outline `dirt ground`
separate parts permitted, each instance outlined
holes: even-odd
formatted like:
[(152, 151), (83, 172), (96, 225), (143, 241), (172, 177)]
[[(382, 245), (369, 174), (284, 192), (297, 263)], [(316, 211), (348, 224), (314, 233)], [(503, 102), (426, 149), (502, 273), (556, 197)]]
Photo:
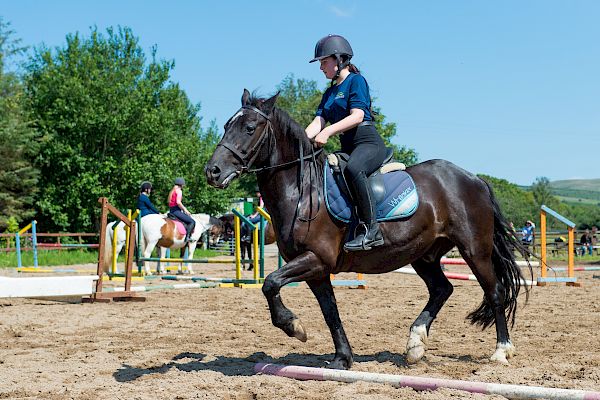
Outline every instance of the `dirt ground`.
[[(304, 381), (254, 374), (253, 365), (258, 362), (321, 367), (333, 356), (333, 343), (316, 301), (305, 284), (282, 290), (282, 299), (301, 319), (310, 337), (305, 344), (288, 337), (271, 323), (266, 301), (259, 289), (213, 288), (146, 292), (146, 303), (85, 304), (33, 299), (0, 299), (0, 398), (23, 399), (447, 399), (484, 399), (503, 398), (442, 389), (435, 392), (417, 392), (409, 388), (400, 389), (381, 384)], [(577, 272), (584, 287), (574, 288), (561, 284), (533, 288), (527, 306), (520, 308), (511, 336), (518, 352), (508, 367), (487, 361), (495, 348), (495, 332), (493, 328), (483, 332), (466, 321), (464, 317), (480, 303), (483, 293), (476, 282), (453, 281), (456, 290), (433, 324), (425, 360), (408, 367), (404, 356), (409, 327), (427, 301), (426, 287), (417, 276), (394, 273), (366, 277), (369, 289), (335, 288), (342, 320), (355, 354), (354, 371), (362, 371), (502, 383), (600, 390), (600, 349), (598, 331), (600, 324), (600, 279), (593, 279), (594, 272)], [(196, 271), (207, 276), (234, 277), (232, 267), (220, 264), (197, 266)], [(468, 273), (466, 268), (454, 267), (452, 271)], [(354, 275), (346, 274), (339, 279), (352, 279)]]

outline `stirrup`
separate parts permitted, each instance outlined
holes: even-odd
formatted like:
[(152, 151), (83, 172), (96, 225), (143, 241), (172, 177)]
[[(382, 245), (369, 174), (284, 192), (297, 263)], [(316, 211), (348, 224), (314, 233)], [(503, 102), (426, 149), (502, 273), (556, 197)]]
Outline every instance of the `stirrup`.
[[(379, 239), (375, 238), (369, 241), (367, 238), (369, 231), (369, 229), (366, 224), (362, 224), (362, 227), (366, 233), (357, 235), (354, 239), (344, 244), (344, 249), (346, 252), (353, 251), (364, 251), (371, 250), (372, 248), (380, 246), (384, 244), (383, 236)], [(382, 233), (378, 230), (380, 235)]]

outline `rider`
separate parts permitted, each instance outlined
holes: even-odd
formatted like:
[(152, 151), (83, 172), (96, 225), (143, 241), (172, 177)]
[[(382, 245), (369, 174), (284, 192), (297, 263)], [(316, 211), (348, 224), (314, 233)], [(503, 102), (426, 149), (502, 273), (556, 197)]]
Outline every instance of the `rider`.
[[(313, 121), (305, 129), (307, 136), (322, 147), (330, 137), (339, 133), (342, 151), (350, 155), (345, 174), (355, 200), (358, 214), (365, 230), (343, 246), (346, 251), (369, 250), (384, 243), (383, 237), (376, 219), (376, 211), (372, 193), (366, 178), (381, 166), (386, 156), (386, 148), (382, 138), (375, 127), (368, 84), (356, 66), (350, 63), (353, 53), (350, 43), (341, 36), (331, 34), (317, 41), (314, 57), (310, 62), (319, 61), (321, 69), (327, 78), (332, 80), (331, 86), (325, 91)], [(331, 123), (326, 128), (326, 123)]]
[(146, 181), (142, 183), (140, 189), (140, 193), (137, 200), (137, 209), (140, 210), (140, 216), (143, 217), (150, 214), (161, 214), (156, 208), (151, 201), (149, 197), (152, 190), (152, 184)]
[(190, 237), (194, 230), (196, 222), (191, 216), (191, 214), (182, 203), (182, 189), (185, 185), (185, 181), (184, 178), (179, 177), (174, 180), (174, 185), (168, 196), (170, 213), (182, 222), (186, 228), (186, 235), (184, 240), (185, 242), (189, 241)]

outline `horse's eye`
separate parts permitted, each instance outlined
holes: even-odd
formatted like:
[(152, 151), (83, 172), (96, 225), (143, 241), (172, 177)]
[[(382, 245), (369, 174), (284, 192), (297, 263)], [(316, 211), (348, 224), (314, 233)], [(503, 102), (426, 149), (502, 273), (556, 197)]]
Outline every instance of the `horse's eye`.
[(256, 125), (254, 124), (248, 124), (246, 127), (246, 133), (251, 134), (255, 131), (256, 127)]

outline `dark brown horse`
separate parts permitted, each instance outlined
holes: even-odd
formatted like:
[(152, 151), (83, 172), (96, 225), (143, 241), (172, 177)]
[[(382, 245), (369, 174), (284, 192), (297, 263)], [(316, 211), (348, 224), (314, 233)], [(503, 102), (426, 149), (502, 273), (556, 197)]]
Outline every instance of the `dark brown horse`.
[(306, 342), (307, 336), (299, 318), (283, 304), (279, 290), (288, 283), (306, 281), (317, 299), (335, 344), (335, 357), (328, 367), (347, 369), (353, 364), (353, 354), (340, 319), (329, 274), (348, 272), (380, 274), (410, 264), (427, 285), (430, 297), (424, 309), (411, 326), (407, 347), (407, 361), (413, 363), (423, 357), (430, 327), (442, 306), (453, 292), (453, 287), (443, 273), (440, 264), (441, 257), (456, 246), (477, 278), (484, 292), (483, 302), (468, 317), (472, 323), (487, 327), (495, 323), (497, 338), (496, 349), (491, 359), (505, 364), (515, 351), (509, 337), (507, 320), (513, 323), (523, 276), (515, 261), (512, 249), (524, 250), (509, 233), (508, 223), (502, 215), (489, 184), (447, 161), (432, 160), (407, 168), (417, 187), (420, 204), (415, 214), (406, 220), (381, 223), (386, 244), (367, 252), (346, 253), (342, 250), (348, 227), (330, 217), (323, 203), (322, 171), (326, 157), (315, 149), (302, 128), (283, 111), (275, 107), (277, 95), (267, 99), (253, 98), (246, 89), (242, 98), (242, 106), (226, 124), (224, 136), (206, 166), (207, 181), (214, 186), (222, 189), (244, 172), (256, 172), (260, 190), (272, 219), (280, 252), (288, 264), (268, 275), (262, 289), (270, 308), (272, 322), (289, 336)]

